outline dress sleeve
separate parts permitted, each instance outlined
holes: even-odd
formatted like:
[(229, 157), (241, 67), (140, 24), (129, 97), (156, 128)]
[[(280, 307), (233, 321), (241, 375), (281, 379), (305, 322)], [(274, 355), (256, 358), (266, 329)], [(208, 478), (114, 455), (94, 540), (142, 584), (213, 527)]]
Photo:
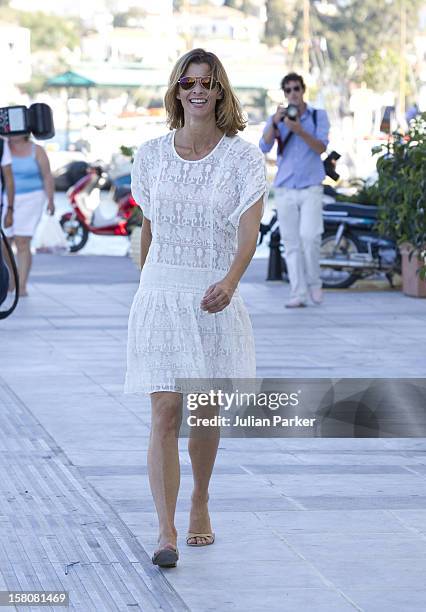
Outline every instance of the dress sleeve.
[(233, 212), (229, 215), (228, 220), (238, 229), (241, 216), (245, 212), (263, 196), (262, 201), (262, 214), (264, 213), (265, 207), (265, 203), (268, 197), (268, 184), (267, 180), (265, 159), (263, 154), (255, 145), (250, 145), (240, 160), (238, 177), (239, 195), (239, 199)]
[(141, 145), (136, 152), (131, 171), (131, 192), (134, 199), (142, 210), (145, 217), (149, 220), (151, 220), (150, 192), (150, 184), (148, 170), (147, 148), (143, 145)]

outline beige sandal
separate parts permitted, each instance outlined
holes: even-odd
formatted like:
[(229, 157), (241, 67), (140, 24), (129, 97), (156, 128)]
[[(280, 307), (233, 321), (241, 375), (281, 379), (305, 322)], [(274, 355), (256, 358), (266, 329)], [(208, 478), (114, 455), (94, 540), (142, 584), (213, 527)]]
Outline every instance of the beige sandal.
[[(186, 542), (188, 546), (204, 546), (213, 544), (215, 540), (215, 536), (214, 532), (212, 533), (200, 533), (188, 532), (186, 538)], [(189, 540), (193, 538), (197, 538), (198, 537), (209, 538), (212, 540), (204, 543), (189, 543)]]

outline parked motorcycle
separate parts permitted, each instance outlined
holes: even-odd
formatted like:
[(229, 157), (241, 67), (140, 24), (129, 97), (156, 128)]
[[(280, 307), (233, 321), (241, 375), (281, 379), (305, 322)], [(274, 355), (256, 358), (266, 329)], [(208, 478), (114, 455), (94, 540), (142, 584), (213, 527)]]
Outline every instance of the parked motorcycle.
[(110, 180), (104, 169), (100, 166), (90, 166), (87, 174), (68, 190), (67, 194), (73, 210), (62, 215), (60, 222), (70, 247), (70, 252), (76, 252), (83, 248), (87, 241), (90, 233), (102, 235), (115, 235), (126, 236), (130, 235), (134, 227), (141, 224), (142, 211), (131, 196), (130, 187), (130, 175), (118, 177), (112, 181), (110, 192), (109, 204), (114, 203), (115, 214), (106, 216), (104, 212), (100, 197), (100, 191), (106, 181)]
[(379, 234), (376, 229), (378, 210), (377, 206), (342, 202), (324, 204), (323, 212), (325, 224), (325, 231), (322, 238), (321, 253), (321, 264), (324, 287), (343, 288), (349, 287), (362, 278), (366, 278), (378, 272), (383, 272), (393, 288), (393, 278), (395, 274), (401, 274), (401, 257), (397, 244), (392, 240)]
[(86, 175), (89, 167), (89, 164), (85, 161), (77, 160), (68, 163), (65, 165), (57, 169), (53, 172), (55, 191), (66, 191)]
[[(324, 232), (322, 236), (320, 259), (321, 273), (324, 288), (348, 288), (358, 280), (379, 272), (383, 272), (392, 287), (394, 274), (401, 274), (401, 260), (399, 250), (395, 242), (378, 234), (375, 228), (377, 220), (378, 210), (376, 206), (334, 201), (329, 199), (323, 205)], [(284, 247), (281, 243), (276, 209), (269, 225), (261, 224), (259, 243), (270, 232), (270, 247), (279, 249), (280, 253), (284, 252)], [(281, 257), (281, 271), (286, 272), (285, 258)], [(271, 270), (267, 278), (271, 279)]]

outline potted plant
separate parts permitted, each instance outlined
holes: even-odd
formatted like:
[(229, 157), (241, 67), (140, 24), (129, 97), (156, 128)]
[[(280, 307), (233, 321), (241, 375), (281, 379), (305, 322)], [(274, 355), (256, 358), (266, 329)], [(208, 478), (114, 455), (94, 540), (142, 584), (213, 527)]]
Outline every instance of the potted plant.
[(426, 113), (423, 113), (410, 123), (409, 131), (405, 134), (393, 133), (387, 144), (374, 148), (372, 153), (381, 153), (377, 161), (378, 181), (378, 228), (381, 233), (394, 239), (399, 244), (402, 260), (403, 292), (407, 295), (418, 297), (426, 297), (426, 176)]

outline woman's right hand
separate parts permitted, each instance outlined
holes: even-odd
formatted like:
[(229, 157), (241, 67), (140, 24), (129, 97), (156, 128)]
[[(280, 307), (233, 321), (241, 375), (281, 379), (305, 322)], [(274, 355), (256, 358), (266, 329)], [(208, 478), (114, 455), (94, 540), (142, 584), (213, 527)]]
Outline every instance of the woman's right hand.
[(13, 224), (13, 210), (9, 208), (8, 208), (6, 212), (4, 224), (4, 227), (7, 228), (11, 227)]

